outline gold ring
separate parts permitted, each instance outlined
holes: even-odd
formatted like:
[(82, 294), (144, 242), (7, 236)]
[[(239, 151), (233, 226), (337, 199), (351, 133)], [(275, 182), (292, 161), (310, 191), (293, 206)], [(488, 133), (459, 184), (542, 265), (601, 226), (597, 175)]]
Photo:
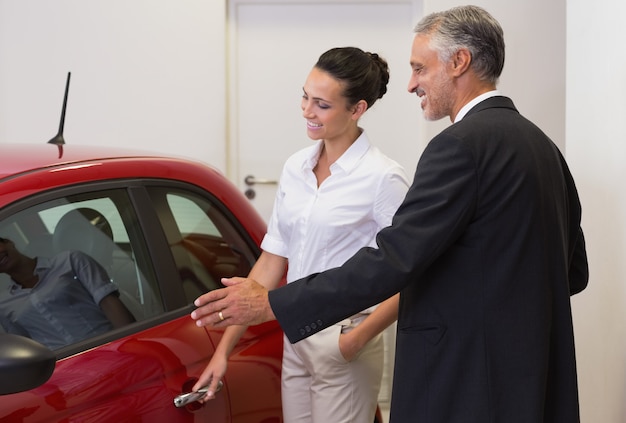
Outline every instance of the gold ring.
[(220, 321), (224, 321), (225, 319), (221, 310), (218, 314), (218, 315), (220, 319)]

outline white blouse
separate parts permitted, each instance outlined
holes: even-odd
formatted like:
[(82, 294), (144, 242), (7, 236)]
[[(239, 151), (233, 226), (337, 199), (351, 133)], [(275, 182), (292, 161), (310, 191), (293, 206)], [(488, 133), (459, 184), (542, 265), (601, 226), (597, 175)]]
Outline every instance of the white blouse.
[(330, 168), (331, 174), (318, 188), (313, 170), (319, 158), (323, 141), (297, 152), (286, 161), (282, 172), (268, 229), (261, 246), (264, 251), (288, 258), (287, 282), (291, 282), (314, 273), (340, 266), (363, 246), (376, 247), (375, 236), (383, 228), (390, 225), (393, 215), (405, 197), (409, 184), (403, 168), (370, 143), (364, 131), (350, 147)]

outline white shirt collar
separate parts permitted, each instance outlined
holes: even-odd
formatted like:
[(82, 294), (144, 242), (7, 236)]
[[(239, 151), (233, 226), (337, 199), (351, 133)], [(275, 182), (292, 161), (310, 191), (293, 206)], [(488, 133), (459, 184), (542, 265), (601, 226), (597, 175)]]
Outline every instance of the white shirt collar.
[[(360, 135), (350, 147), (338, 158), (336, 162), (331, 165), (331, 170), (336, 167), (342, 168), (345, 172), (350, 172), (357, 165), (359, 160), (367, 151), (370, 147), (370, 142), (364, 130), (360, 130), (362, 131)], [(323, 139), (317, 142), (316, 148), (312, 149), (310, 154), (303, 166), (304, 171), (311, 170), (317, 165), (323, 144)]]
[(456, 123), (463, 119), (466, 114), (476, 105), (485, 100), (492, 97), (501, 95), (498, 90), (493, 90), (482, 94), (476, 97), (461, 108), (455, 118), (454, 123)]

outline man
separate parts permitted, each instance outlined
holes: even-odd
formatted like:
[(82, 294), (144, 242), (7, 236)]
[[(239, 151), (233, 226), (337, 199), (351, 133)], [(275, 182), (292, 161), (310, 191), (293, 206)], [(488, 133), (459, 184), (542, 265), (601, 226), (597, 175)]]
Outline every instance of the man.
[(64, 251), (50, 258), (39, 257), (31, 258), (18, 251), (11, 240), (0, 237), (0, 272), (10, 275), (11, 281), (7, 291), (0, 293), (0, 324), (6, 332), (30, 337), (52, 349), (57, 349), (82, 340), (126, 325), (136, 320), (120, 299), (117, 286), (111, 282), (104, 268), (90, 256), (79, 251)]
[(231, 287), (200, 296), (192, 316), (201, 325), (253, 324), (277, 318), (290, 341), (294, 343), (361, 309), (401, 292), (391, 413), (391, 422), (488, 423), (579, 422), (576, 370), (570, 296), (587, 287), (588, 271), (583, 235), (580, 227), (581, 209), (573, 179), (557, 147), (538, 128), (519, 114), (510, 99), (500, 96), (495, 87), (504, 63), (504, 41), (501, 26), (482, 8), (467, 6), (429, 15), (416, 26), (412, 52), (409, 91), (418, 94), (425, 117), (433, 120), (448, 116), (453, 124), (430, 141), (419, 162), (413, 184), (390, 225), (377, 236), (378, 249), (364, 247), (341, 267), (317, 274), (268, 293), (252, 280), (224, 281)]

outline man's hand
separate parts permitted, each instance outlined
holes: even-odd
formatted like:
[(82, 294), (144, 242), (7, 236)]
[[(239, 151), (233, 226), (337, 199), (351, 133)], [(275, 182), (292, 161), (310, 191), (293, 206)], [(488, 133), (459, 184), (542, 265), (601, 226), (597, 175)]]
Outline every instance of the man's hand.
[(196, 299), (194, 303), (198, 308), (191, 313), (191, 317), (195, 320), (198, 326), (210, 326), (218, 328), (233, 325), (254, 325), (276, 319), (268, 302), (268, 290), (252, 279), (240, 278), (224, 278), (220, 281), (228, 287), (209, 292)]

